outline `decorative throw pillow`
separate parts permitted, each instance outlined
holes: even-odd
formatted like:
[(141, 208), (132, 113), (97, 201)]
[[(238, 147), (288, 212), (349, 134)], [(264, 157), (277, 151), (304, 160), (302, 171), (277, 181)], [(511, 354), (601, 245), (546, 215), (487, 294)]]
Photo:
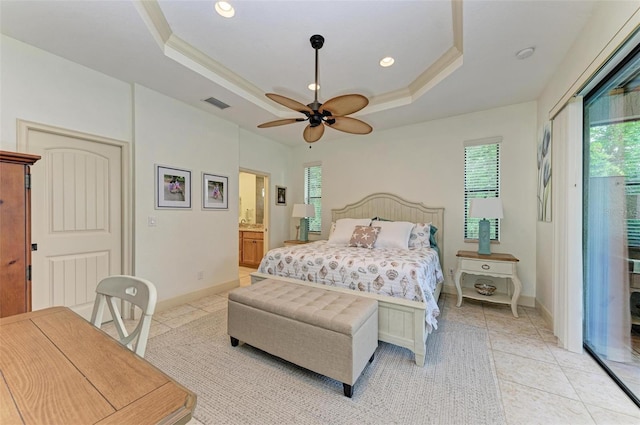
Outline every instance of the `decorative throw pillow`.
[(357, 225), (365, 226), (369, 226), (371, 222), (371, 219), (356, 219), (346, 218), (344, 219), (340, 219), (336, 221), (336, 226), (334, 230), (330, 236), (328, 240), (328, 244), (332, 245), (336, 245), (347, 246), (349, 242), (354, 230)]
[(411, 231), (408, 244), (409, 248), (427, 248), (431, 247), (430, 241), (431, 237), (431, 223), (417, 223)]
[(349, 247), (366, 248), (371, 249), (373, 248), (380, 230), (380, 227), (365, 226), (359, 225), (356, 226), (349, 243)]
[(433, 248), (438, 248), (437, 244), (436, 233), (438, 229), (433, 225), (431, 225), (430, 228), (430, 246)]
[(375, 247), (378, 248), (391, 248), (408, 249), (409, 236), (414, 225), (414, 223), (406, 222), (396, 222), (380, 221), (375, 223), (376, 226), (380, 226), (380, 232), (377, 239)]

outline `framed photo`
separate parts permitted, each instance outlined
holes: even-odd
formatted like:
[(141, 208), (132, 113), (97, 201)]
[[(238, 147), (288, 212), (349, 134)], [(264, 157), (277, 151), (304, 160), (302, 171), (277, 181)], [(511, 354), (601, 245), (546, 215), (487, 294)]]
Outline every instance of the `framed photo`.
[(276, 186), (276, 205), (279, 205), (286, 206), (286, 187), (278, 186)]
[(155, 164), (156, 190), (156, 209), (191, 209), (191, 171), (159, 165)]
[(206, 173), (203, 173), (203, 209), (215, 209), (224, 210), (228, 209), (228, 177), (215, 175)]

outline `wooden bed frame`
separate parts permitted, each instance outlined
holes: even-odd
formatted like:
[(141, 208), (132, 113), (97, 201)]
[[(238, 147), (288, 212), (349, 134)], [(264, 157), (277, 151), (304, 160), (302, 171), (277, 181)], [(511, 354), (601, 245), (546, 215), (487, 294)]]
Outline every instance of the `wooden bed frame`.
[[(379, 308), (379, 328), (378, 339), (411, 350), (415, 355), (415, 361), (417, 365), (424, 366), (427, 334), (425, 321), (426, 315), (426, 304), (419, 302), (358, 291), (358, 295), (378, 300)], [(369, 218), (378, 217), (390, 220), (427, 223), (431, 223), (438, 228), (436, 236), (440, 253), (444, 253), (444, 208), (427, 207), (421, 203), (409, 202), (395, 195), (387, 193), (374, 193), (355, 203), (349, 204), (343, 208), (332, 210), (332, 222), (342, 218)], [(251, 274), (253, 283), (270, 278), (310, 286), (318, 285), (290, 278), (281, 277), (255, 272)], [(354, 294), (352, 290), (341, 288), (323, 286), (323, 289)], [(438, 299), (443, 285), (439, 283), (434, 294), (435, 299)], [(442, 266), (443, 259), (441, 255), (439, 260)]]

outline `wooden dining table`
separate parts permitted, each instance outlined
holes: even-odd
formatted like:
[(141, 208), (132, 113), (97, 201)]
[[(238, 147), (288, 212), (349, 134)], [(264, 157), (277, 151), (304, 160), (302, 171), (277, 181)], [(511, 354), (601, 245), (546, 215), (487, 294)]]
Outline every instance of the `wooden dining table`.
[(150, 363), (137, 355), (66, 307), (55, 307), (0, 319), (0, 425), (19, 424), (183, 424), (189, 421), (196, 404), (196, 395), (176, 382)]

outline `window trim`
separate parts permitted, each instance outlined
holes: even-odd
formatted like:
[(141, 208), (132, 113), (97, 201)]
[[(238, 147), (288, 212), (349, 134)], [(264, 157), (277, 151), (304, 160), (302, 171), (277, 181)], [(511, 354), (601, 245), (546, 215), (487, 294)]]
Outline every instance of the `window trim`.
[[(309, 198), (307, 188), (307, 169), (313, 167), (319, 167), (322, 171), (322, 162), (318, 161), (312, 161), (314, 162), (304, 163), (303, 166), (303, 202), (308, 203)], [(319, 224), (320, 230), (313, 230), (309, 229), (309, 234), (320, 235), (322, 231), (322, 195), (320, 195), (320, 205)], [(322, 178), (320, 188), (322, 192)]]
[[(472, 198), (467, 198), (466, 181), (466, 148), (471, 147), (489, 145), (498, 145), (497, 152), (497, 197), (501, 197), (502, 192), (501, 183), (502, 148), (503, 136), (494, 136), (492, 137), (463, 141), (463, 230), (463, 241), (466, 243), (477, 243), (479, 238), (471, 238), (467, 237), (468, 221), (468, 213), (467, 200)], [(495, 238), (490, 239), (490, 244), (499, 244), (501, 239), (501, 227), (499, 219), (490, 219), (491, 229), (495, 228)]]

